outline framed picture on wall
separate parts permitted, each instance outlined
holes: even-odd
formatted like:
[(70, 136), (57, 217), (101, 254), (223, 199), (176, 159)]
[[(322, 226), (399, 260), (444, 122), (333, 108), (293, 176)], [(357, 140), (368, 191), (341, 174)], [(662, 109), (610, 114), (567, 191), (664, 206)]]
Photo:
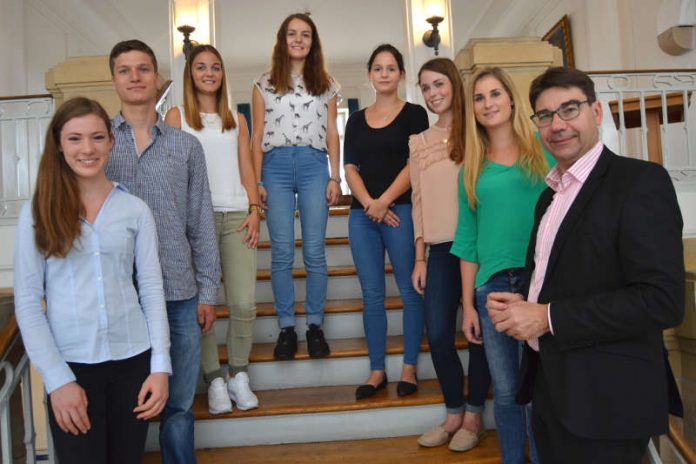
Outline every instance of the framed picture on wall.
[(571, 35), (569, 17), (565, 15), (542, 37), (542, 40), (547, 41), (551, 44), (561, 49), (563, 57), (563, 66), (574, 68), (574, 58)]

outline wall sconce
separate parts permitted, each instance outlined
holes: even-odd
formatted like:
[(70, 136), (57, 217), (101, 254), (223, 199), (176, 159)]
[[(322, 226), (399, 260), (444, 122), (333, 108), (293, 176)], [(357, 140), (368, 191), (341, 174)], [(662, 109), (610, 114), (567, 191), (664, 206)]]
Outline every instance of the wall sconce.
[(432, 25), (432, 29), (425, 32), (423, 36), (423, 43), (428, 47), (434, 48), (434, 52), (435, 56), (438, 56), (438, 51), (439, 45), (441, 41), (439, 32), (438, 28), (438, 24), (444, 20), (444, 17), (440, 16), (432, 16), (426, 19), (427, 22)]
[(182, 49), (186, 60), (187, 60), (191, 51), (192, 47), (192, 42), (190, 39), (190, 35), (195, 31), (195, 27), (187, 25), (182, 25), (177, 28), (178, 31), (182, 33), (184, 37), (183, 42), (183, 47)]

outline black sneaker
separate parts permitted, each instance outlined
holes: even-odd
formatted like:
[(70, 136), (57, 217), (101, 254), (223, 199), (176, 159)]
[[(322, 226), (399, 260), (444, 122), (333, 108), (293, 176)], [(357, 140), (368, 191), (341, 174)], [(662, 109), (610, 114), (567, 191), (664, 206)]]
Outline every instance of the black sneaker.
[(274, 351), (274, 360), (289, 360), (294, 359), (298, 346), (297, 335), (293, 327), (288, 327), (281, 329)]
[(322, 358), (328, 356), (330, 353), (330, 349), (325, 339), (322, 329), (317, 324), (310, 324), (306, 334), (309, 356), (312, 358)]

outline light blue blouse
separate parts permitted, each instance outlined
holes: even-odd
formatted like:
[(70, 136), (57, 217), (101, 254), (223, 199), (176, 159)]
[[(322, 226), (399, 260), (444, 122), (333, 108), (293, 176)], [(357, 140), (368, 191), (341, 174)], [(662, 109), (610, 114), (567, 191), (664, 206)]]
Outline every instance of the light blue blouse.
[[(82, 220), (81, 233), (65, 258), (46, 257), (36, 248), (30, 202), (24, 205), (18, 221), (14, 261), (14, 287), (16, 316), (28, 355), (42, 375), (48, 393), (76, 379), (66, 362), (93, 364), (130, 358), (151, 348), (151, 372), (172, 372), (169, 352), (170, 340), (154, 219), (147, 205), (115, 182), (114, 187), (103, 204), (93, 224)], [(41, 306), (45, 297), (46, 311)]]

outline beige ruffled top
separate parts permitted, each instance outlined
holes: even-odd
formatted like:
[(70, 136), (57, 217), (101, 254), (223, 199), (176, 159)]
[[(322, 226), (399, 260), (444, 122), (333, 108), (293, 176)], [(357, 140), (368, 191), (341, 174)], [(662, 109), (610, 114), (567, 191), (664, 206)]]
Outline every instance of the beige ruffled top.
[(426, 244), (435, 244), (453, 241), (458, 214), (458, 203), (457, 180), (461, 165), (456, 164), (448, 157), (447, 142), (450, 130), (432, 126), (420, 134), (412, 135), (409, 140), (410, 157), (409, 161), (410, 177), (412, 189), (412, 212), (414, 227), (414, 239), (422, 237)]

